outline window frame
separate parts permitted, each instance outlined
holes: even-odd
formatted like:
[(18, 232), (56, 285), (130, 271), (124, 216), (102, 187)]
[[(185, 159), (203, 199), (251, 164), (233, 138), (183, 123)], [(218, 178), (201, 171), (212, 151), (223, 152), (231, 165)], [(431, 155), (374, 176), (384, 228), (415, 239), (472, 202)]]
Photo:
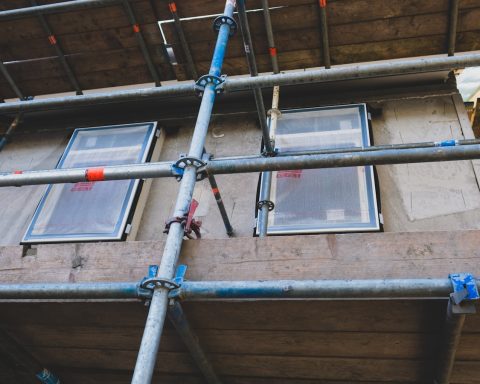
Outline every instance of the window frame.
[[(125, 237), (125, 231), (128, 223), (132, 216), (141, 188), (141, 179), (131, 179), (120, 210), (118, 213), (118, 219), (112, 232), (108, 234), (102, 233), (101, 234), (92, 232), (79, 234), (50, 234), (36, 235), (32, 234), (36, 223), (40, 215), (54, 184), (51, 184), (47, 186), (36, 208), (33, 216), (22, 239), (21, 244), (69, 243), (78, 242), (105, 241), (122, 241)], [(147, 131), (144, 138), (139, 156), (138, 164), (147, 163), (154, 147), (157, 129), (157, 122), (143, 122), (139, 123), (124, 124), (75, 129), (55, 168), (61, 170), (74, 143), (80, 132), (89, 131), (104, 131), (110, 129), (128, 128), (142, 126), (148, 126)], [(95, 165), (91, 165), (87, 168), (95, 167)], [(77, 183), (65, 183), (74, 185)], [(108, 182), (114, 182), (117, 180), (112, 180)]]
[[(365, 176), (366, 188), (359, 193), (366, 193), (370, 218), (369, 223), (343, 224), (339, 224), (328, 226), (312, 228), (302, 228), (299, 226), (295, 229), (286, 227), (292, 227), (296, 225), (271, 225), (272, 215), (268, 214), (267, 231), (267, 235), (315, 234), (330, 233), (357, 232), (375, 232), (381, 230), (380, 216), (374, 168), (373, 166), (359, 166), (358, 168), (365, 168)], [(369, 115), (366, 103), (357, 103), (353, 104), (344, 104), (338, 105), (307, 108), (286, 109), (279, 111), (283, 114), (324, 110), (347, 109), (358, 109), (361, 125), (362, 148), (371, 146), (369, 119)], [(261, 174), (259, 191), (260, 195), (264, 186), (264, 171)], [(257, 216), (255, 233), (259, 236), (259, 223), (260, 215)], [(270, 195), (270, 201), (275, 192), (272, 183)], [(296, 152), (286, 150), (281, 153)]]

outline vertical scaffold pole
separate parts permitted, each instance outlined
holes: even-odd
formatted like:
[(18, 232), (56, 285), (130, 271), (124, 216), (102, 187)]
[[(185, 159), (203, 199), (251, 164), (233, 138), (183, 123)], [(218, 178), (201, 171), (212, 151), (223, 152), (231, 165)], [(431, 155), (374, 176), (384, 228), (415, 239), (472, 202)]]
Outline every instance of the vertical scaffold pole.
[[(232, 17), (235, 6), (235, 0), (227, 0), (225, 5), (224, 14), (215, 20), (214, 25), (218, 32), (217, 40), (208, 76), (202, 76), (197, 83), (204, 84), (203, 95), (189, 151), (187, 157), (200, 159), (203, 152), (216, 93), (217, 81), (220, 77), (229, 37), (235, 30), (236, 24)], [(132, 384), (150, 384), (152, 377), (168, 306), (168, 297), (169, 289), (159, 284), (154, 290), (132, 380)], [(181, 223), (173, 222), (170, 226), (157, 276), (159, 278), (169, 280), (173, 278), (184, 235), (184, 229)], [(178, 217), (184, 216), (189, 210), (196, 181), (197, 171), (195, 164), (186, 164), (181, 182), (173, 216)]]
[[(270, 201), (271, 192), (272, 174), (271, 170), (262, 173), (262, 188), (259, 201), (264, 203), (258, 204), (258, 229), (259, 237), (267, 237), (269, 210), (274, 206), (268, 203), (265, 203)], [(279, 68), (277, 56), (277, 51), (274, 39), (273, 31), (268, 0), (262, 0), (262, 4), (266, 31), (273, 72), (275, 74), (279, 74)], [(278, 108), (280, 90), (280, 86), (274, 86), (273, 91), (272, 104), (272, 108), (270, 111), (270, 124), (269, 128), (270, 142), (274, 144), (277, 121), (280, 114)]]

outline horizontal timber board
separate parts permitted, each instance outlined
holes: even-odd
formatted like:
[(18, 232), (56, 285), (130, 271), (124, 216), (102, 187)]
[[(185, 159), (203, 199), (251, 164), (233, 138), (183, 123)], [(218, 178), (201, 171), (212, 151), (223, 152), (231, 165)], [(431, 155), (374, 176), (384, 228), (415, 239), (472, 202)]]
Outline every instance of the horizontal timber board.
[[(269, 330), (261, 331), (254, 330), (209, 329), (196, 330), (202, 347), (209, 353), (279, 355), (323, 357), (402, 358), (423, 358), (433, 355), (438, 334), (420, 333), (350, 332), (324, 332)], [(118, 327), (104, 328), (79, 326), (30, 324), (24, 325), (19, 324), (4, 328), (25, 346), (47, 348), (51, 347), (119, 350), (137, 350), (142, 333), (142, 327)], [(470, 335), (462, 340), (462, 359), (475, 359), (479, 351), (479, 335)], [(162, 336), (161, 351), (181, 352), (185, 350), (173, 330), (167, 330)]]
[[(185, 241), (182, 248), (180, 262), (189, 265), (188, 276), (189, 280), (326, 279), (424, 278), (446, 278), (448, 274), (457, 271), (467, 271), (475, 275), (480, 274), (480, 231), (475, 230), (449, 231), (317, 235), (258, 238), (208, 239)], [(164, 245), (163, 241), (129, 242), (38, 245), (35, 256), (22, 256), (23, 248), (19, 246), (0, 247), (0, 283), (51, 282), (122, 281), (137, 281), (145, 276), (147, 265), (158, 264)]]
[[(444, 301), (316, 301), (294, 300), (290, 301), (240, 301), (218, 302), (214, 301), (196, 302), (187, 302), (183, 305), (192, 325), (196, 329), (237, 330), (331, 332), (407, 333), (440, 332), (446, 305)], [(1, 303), (0, 324), (8, 328), (18, 325), (31, 325), (54, 326), (61, 325), (97, 327), (143, 327), (148, 309), (141, 303), (51, 303)], [(34, 311), (35, 317), (29, 316)]]
[[(368, 380), (377, 381), (387, 380), (408, 381), (427, 379), (429, 361), (419, 360), (378, 359), (326, 358), (284, 356), (246, 355), (208, 354), (214, 368), (219, 375), (248, 376), (266, 377), (364, 381)], [(63, 367), (103, 369), (118, 369), (133, 368), (138, 351), (113, 351), (82, 349), (42, 348), (30, 348), (29, 350), (36, 356), (42, 357), (43, 364), (59, 367)], [(188, 354), (159, 352), (155, 372), (176, 373), (193, 373), (197, 372)]]

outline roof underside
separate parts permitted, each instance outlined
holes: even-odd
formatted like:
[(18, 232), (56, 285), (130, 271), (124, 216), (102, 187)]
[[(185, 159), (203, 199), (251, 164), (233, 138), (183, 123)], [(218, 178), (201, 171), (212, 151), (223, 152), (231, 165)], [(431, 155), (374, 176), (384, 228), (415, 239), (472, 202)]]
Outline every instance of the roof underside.
[[(327, 7), (331, 58), (332, 65), (446, 53), (449, 27), (449, 0), (400, 0), (393, 2), (378, 0), (364, 1), (354, 0), (330, 0)], [(45, 15), (83, 90), (134, 84), (148, 83), (153, 81), (122, 5), (118, 5), (47, 15)], [(72, 86), (36, 16), (1, 23), (0, 45), (1, 59), (24, 95), (37, 95), (73, 91)], [(323, 66), (318, 2), (313, 0), (270, 0), (272, 23), (277, 46), (280, 69), (285, 70)], [(190, 79), (184, 56), (173, 23), (162, 24), (167, 42), (173, 46), (178, 65), (171, 65), (164, 51), (163, 41), (157, 21), (172, 19), (167, 2), (159, 0), (132, 0), (132, 6), (151, 55), (159, 71), (162, 81)], [(191, 49), (197, 72), (202, 75), (208, 71), (215, 38), (211, 25), (213, 17), (181, 21)], [(457, 51), (480, 50), (480, 0), (465, 0), (460, 2), (456, 47)], [(250, 12), (249, 20), (260, 73), (271, 71), (271, 66), (262, 12)], [(218, 0), (198, 1), (177, 0), (178, 15), (182, 18), (222, 13), (224, 3)], [(229, 75), (248, 73), (241, 36), (237, 34), (230, 42), (223, 71)], [(0, 9), (10, 9), (30, 6), (29, 0), (11, 0), (0, 3)], [(2, 77), (0, 84), (0, 98), (16, 97)], [(260, 0), (247, 1), (248, 10), (261, 9)], [(43, 4), (59, 1), (49, 0), (37, 2)]]

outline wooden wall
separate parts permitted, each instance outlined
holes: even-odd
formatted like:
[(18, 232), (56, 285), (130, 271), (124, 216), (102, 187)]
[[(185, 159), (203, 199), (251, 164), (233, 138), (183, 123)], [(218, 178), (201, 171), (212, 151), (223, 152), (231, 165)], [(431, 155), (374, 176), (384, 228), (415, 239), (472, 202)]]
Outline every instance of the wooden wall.
[[(425, 0), (420, 2), (411, 0), (388, 1), (332, 0), (328, 2), (328, 18), (332, 65), (446, 53), (447, 45), (449, 0)], [(47, 16), (59, 43), (65, 51), (83, 89), (90, 89), (151, 82), (152, 80), (122, 6), (116, 5)], [(0, 58), (3, 62), (10, 62), (7, 67), (25, 95), (35, 95), (71, 91), (71, 87), (37, 19), (29, 18), (1, 23)], [(279, 55), (280, 69), (285, 70), (323, 66), (318, 5), (314, 0), (276, 0), (270, 2), (273, 26)], [(163, 80), (177, 79), (182, 80), (189, 78), (184, 57), (172, 24), (163, 24), (167, 41), (172, 45), (179, 64), (172, 68), (163, 52), (163, 41), (157, 24), (157, 20), (167, 20), (171, 18), (166, 0), (136, 0), (132, 4), (151, 54)], [(183, 21), (186, 36), (191, 48), (198, 73), (207, 73), (216, 37), (211, 28), (212, 18)], [(479, 49), (479, 34), (480, 0), (461, 0), (460, 5), (457, 42), (457, 51), (470, 51)], [(249, 16), (260, 73), (271, 70), (262, 13), (252, 12)], [(177, 5), (181, 18), (221, 13), (223, 9), (222, 1), (194, 1), (178, 0)], [(241, 37), (237, 35), (230, 42), (224, 69), (228, 75), (248, 73)], [(15, 0), (2, 3), (2, 9), (29, 6), (27, 0)], [(0, 97), (15, 97), (5, 80), (0, 79)], [(260, 9), (260, 1), (256, 0), (247, 3), (249, 10)], [(56, 0), (38, 2), (49, 3)]]

